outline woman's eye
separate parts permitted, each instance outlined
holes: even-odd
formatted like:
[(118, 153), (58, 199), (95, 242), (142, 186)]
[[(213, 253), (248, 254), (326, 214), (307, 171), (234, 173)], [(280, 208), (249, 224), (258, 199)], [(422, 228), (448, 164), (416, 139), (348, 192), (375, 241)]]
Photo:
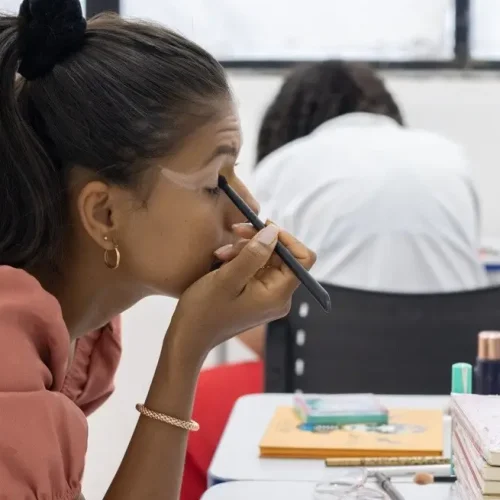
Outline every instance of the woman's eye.
[(219, 187), (217, 185), (216, 187), (210, 188), (204, 188), (205, 192), (211, 196), (215, 197), (219, 196), (219, 195), (221, 191)]

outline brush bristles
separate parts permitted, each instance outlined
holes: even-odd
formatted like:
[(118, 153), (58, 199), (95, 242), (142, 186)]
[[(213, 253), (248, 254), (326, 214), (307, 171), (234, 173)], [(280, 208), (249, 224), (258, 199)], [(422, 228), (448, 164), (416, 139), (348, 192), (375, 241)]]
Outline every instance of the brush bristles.
[(414, 477), (414, 483), (418, 484), (419, 485), (425, 485), (432, 484), (434, 481), (434, 476), (431, 474), (421, 472), (423, 473), (417, 473)]

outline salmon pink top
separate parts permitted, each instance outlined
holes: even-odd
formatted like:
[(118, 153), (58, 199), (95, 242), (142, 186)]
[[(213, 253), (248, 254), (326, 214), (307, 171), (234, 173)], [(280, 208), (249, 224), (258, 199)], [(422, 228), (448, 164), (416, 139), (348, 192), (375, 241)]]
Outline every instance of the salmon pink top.
[(75, 500), (80, 494), (87, 444), (88, 431), (86, 417), (105, 401), (113, 391), (113, 378), (121, 355), (120, 328), (119, 319), (114, 320), (108, 325), (77, 340), (73, 358), (69, 367), (70, 338), (57, 300), (43, 289), (37, 280), (24, 271), (0, 265), (0, 499), (33, 500)]

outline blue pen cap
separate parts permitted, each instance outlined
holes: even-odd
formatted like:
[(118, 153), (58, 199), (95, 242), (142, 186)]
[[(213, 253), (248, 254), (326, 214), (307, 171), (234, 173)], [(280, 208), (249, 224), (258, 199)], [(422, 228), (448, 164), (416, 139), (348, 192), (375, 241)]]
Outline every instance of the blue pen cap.
[(456, 363), (452, 365), (452, 376), (451, 393), (460, 394), (472, 394), (472, 377), (473, 369), (471, 364), (465, 363)]

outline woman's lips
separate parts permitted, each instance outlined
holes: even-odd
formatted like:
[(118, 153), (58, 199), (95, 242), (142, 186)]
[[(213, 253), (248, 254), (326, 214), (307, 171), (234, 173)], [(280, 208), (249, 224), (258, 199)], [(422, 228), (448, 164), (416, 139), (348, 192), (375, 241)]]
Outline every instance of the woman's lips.
[(224, 263), (220, 260), (216, 258), (214, 258), (210, 268), (210, 272), (212, 272), (220, 268), (223, 264)]

